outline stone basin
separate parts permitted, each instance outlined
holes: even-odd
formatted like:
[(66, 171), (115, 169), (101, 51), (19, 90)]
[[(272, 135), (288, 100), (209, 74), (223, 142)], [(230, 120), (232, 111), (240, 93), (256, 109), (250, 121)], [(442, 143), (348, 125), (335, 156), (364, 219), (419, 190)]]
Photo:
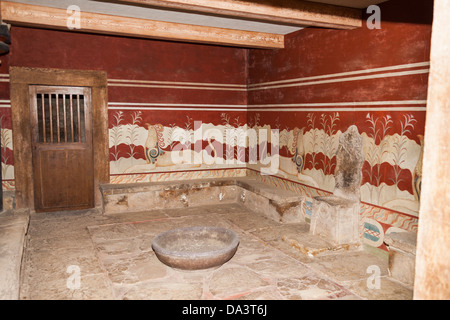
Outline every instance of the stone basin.
[(155, 237), (152, 243), (152, 247), (156, 255), (160, 261), (169, 266), (177, 269), (192, 270), (206, 269), (220, 266), (231, 259), (237, 250), (239, 243), (239, 238), (235, 232), (225, 228), (210, 226), (196, 226), (174, 229), (161, 233)]

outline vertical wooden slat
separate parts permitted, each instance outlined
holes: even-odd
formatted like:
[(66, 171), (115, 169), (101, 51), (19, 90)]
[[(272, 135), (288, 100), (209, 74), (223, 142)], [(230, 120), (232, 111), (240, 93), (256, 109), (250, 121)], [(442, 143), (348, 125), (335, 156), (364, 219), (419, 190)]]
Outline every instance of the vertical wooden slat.
[(45, 103), (44, 94), (41, 94), (41, 99), (42, 117), (42, 126), (43, 138), (43, 142), (46, 143), (46, 131), (45, 114)]
[(57, 94), (55, 95), (56, 107), (56, 111), (57, 133), (57, 142), (60, 143), (60, 132), (59, 115), (59, 94)]
[(50, 142), (53, 143), (53, 128), (52, 111), (52, 107), (51, 96), (53, 95), (49, 94), (49, 114), (50, 118), (49, 116), (50, 122)]
[(72, 94), (69, 95), (70, 99), (70, 114), (71, 130), (71, 137), (73, 143), (74, 141), (74, 136), (73, 119), (73, 101)]
[(78, 126), (78, 142), (81, 142), (81, 130), (80, 113), (80, 95), (77, 95), (77, 110)]
[(63, 108), (64, 124), (64, 141), (67, 142), (67, 129), (66, 112), (66, 96), (67, 95), (63, 94)]
[(80, 131), (81, 133), (80, 138), (80, 142), (85, 142), (85, 130), (86, 130), (85, 126), (86, 114), (85, 115), (86, 109), (85, 105), (86, 103), (86, 99), (84, 94), (81, 94), (80, 97)]

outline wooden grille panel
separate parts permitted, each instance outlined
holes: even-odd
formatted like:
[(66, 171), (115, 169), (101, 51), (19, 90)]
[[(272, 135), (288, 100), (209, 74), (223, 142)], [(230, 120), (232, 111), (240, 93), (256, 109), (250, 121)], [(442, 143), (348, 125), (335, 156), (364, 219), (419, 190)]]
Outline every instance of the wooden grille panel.
[(79, 142), (86, 142), (85, 123), (85, 99), (83, 94), (49, 93), (36, 93), (36, 106), (38, 126), (38, 143), (56, 143)]

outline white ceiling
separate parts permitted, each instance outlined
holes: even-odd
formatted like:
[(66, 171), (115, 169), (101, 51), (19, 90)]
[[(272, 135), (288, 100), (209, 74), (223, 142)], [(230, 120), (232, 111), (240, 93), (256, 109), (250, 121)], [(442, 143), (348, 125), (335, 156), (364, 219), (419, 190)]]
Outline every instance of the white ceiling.
[[(287, 34), (302, 29), (302, 27), (254, 21), (236, 18), (230, 18), (214, 16), (198, 13), (192, 13), (170, 10), (158, 9), (146, 7), (92, 0), (9, 0), (7, 1), (47, 6), (56, 8), (65, 9), (72, 5), (76, 5), (80, 7), (81, 11), (114, 15), (178, 23), (215, 27), (251, 31), (272, 33), (277, 34)], [(364, 8), (372, 4), (377, 4), (388, 0), (306, 0), (308, 1), (325, 3), (358, 8)]]

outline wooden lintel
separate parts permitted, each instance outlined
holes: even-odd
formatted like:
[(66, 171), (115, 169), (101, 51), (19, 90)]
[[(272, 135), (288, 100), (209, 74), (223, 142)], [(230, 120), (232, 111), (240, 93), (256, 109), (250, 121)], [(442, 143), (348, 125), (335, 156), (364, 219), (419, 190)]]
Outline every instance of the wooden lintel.
[(79, 28), (74, 28), (77, 24), (71, 24), (77, 17), (73, 13), (63, 9), (4, 1), (0, 1), (0, 12), (2, 20), (12, 25), (17, 25), (95, 33), (178, 41), (214, 44), (232, 46), (262, 48), (284, 48), (284, 35), (230, 29), (200, 26), (167, 22), (101, 14), (89, 12), (80, 12), (79, 19)]
[(342, 29), (354, 29), (362, 26), (362, 11), (358, 9), (327, 4), (300, 0), (108, 0), (111, 2), (117, 2), (163, 8), (169, 8), (184, 11), (206, 13), (238, 18), (254, 19), (267, 22), (287, 24), (301, 26), (312, 26)]

